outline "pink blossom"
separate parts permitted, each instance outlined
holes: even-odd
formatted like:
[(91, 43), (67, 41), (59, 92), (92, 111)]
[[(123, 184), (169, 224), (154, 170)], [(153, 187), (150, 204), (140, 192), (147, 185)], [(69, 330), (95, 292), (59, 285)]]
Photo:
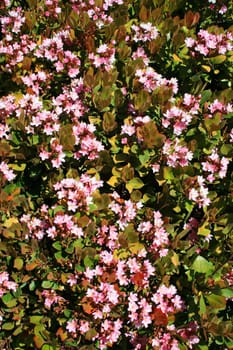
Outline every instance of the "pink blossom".
[(13, 170), (9, 168), (9, 167), (3, 160), (0, 164), (0, 173), (1, 171), (4, 177), (7, 181), (12, 181), (16, 176), (16, 174), (14, 174)]
[(15, 292), (16, 292), (17, 288), (18, 288), (18, 284), (15, 282), (9, 280), (9, 276), (8, 272), (5, 271), (0, 273), (0, 297), (1, 297), (6, 293), (11, 290)]
[(149, 59), (144, 50), (142, 47), (138, 47), (136, 51), (132, 54), (132, 59), (135, 60), (140, 58), (142, 59), (145, 66), (148, 66), (149, 64)]
[[(204, 56), (213, 55), (213, 51), (216, 54), (225, 54), (232, 50), (232, 36), (230, 32), (229, 32), (222, 34), (216, 34), (210, 33), (207, 31), (202, 29), (198, 32), (196, 40), (190, 37), (186, 38), (185, 41), (187, 47), (190, 48), (191, 52), (195, 55), (196, 54), (200, 54)], [(223, 5), (222, 10), (225, 11), (225, 7)]]
[(208, 193), (209, 193), (208, 189), (205, 185), (204, 183), (204, 179), (202, 176), (198, 176), (197, 179), (196, 187), (191, 188), (189, 191), (189, 199), (197, 203), (199, 207), (202, 207), (207, 206), (210, 204), (210, 200), (208, 197)]
[(171, 285), (170, 287), (166, 287), (165, 285), (161, 285), (151, 299), (161, 310), (163, 313), (167, 314), (171, 312), (176, 312), (182, 310), (184, 306), (183, 302), (180, 297), (181, 296), (177, 295), (177, 290), (175, 286)]
[(53, 304), (59, 304), (64, 301), (64, 300), (65, 299), (58, 295), (57, 294), (54, 290), (50, 289), (52, 290), (43, 290), (42, 295), (45, 299), (44, 304), (46, 307), (46, 308), (50, 309)]
[(190, 160), (192, 160), (193, 156), (193, 153), (184, 145), (182, 143), (177, 137), (173, 141), (169, 139), (166, 140), (163, 147), (163, 153), (166, 157), (167, 163), (169, 166), (174, 167), (180, 166), (183, 167), (188, 165)]
[(228, 159), (224, 157), (220, 158), (218, 153), (216, 149), (213, 149), (211, 154), (207, 157), (206, 161), (202, 163), (203, 170), (209, 173), (208, 177), (207, 175), (207, 180), (211, 182), (212, 182), (218, 177), (222, 179), (223, 178), (226, 176), (229, 160)]
[(133, 37), (133, 41), (137, 42), (140, 41), (145, 42), (150, 41), (157, 38), (158, 34), (158, 32), (157, 28), (152, 25), (153, 24), (149, 22), (147, 23), (143, 23), (143, 22), (139, 24), (139, 26), (133, 24), (131, 27), (131, 28), (135, 33)]
[(112, 44), (106, 45), (107, 44), (103, 44), (101, 45), (96, 50), (96, 54), (92, 53), (90, 53), (88, 57), (95, 67), (97, 67), (97, 68), (101, 66), (107, 71), (109, 71), (113, 68), (115, 61), (115, 51), (116, 51)]
[(87, 321), (80, 320), (82, 321), (80, 321), (79, 330), (81, 334), (85, 334), (90, 328), (89, 322)]
[(66, 328), (68, 331), (68, 332), (72, 333), (76, 333), (77, 331), (78, 325), (76, 320), (72, 320), (67, 322)]
[(116, 275), (120, 285), (123, 286), (127, 286), (129, 282), (129, 279), (127, 278), (126, 269), (127, 265), (126, 267), (126, 262), (124, 260), (120, 261), (122, 260), (118, 261), (117, 266)]
[(150, 92), (154, 91), (157, 88), (164, 86), (170, 87), (174, 95), (175, 94), (176, 94), (178, 90), (178, 83), (176, 78), (172, 78), (169, 80), (166, 79), (161, 76), (163, 75), (156, 73), (152, 67), (147, 67), (144, 69), (137, 69), (135, 75), (139, 82), (143, 85), (144, 89)]

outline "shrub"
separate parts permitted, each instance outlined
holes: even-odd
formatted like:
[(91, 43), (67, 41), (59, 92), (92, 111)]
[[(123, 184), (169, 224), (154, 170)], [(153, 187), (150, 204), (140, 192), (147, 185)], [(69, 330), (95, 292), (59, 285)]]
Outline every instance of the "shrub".
[(200, 350), (233, 348), (232, 303), (233, 298), (232, 181), (233, 130), (232, 82), (233, 72), (233, 6), (221, 1), (147, 0), (134, 1), (112, 0), (52, 0), (3, 0), (0, 5), (0, 65), (1, 69), (0, 106), (0, 205), (1, 225), (0, 248), (1, 269), (0, 276), (0, 343), (2, 349), (28, 350), (113, 349), (198, 349)]

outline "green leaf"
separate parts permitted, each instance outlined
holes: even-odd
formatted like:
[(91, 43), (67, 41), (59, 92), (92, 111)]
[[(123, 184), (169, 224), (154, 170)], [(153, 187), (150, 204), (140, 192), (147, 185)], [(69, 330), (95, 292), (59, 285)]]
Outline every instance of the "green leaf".
[(231, 119), (233, 116), (233, 112), (231, 112), (229, 113), (225, 115), (224, 114), (224, 119)]
[(11, 300), (6, 303), (5, 303), (8, 308), (12, 308), (16, 306), (17, 304), (17, 300), (15, 299), (11, 299)]
[(1, 327), (3, 330), (12, 330), (13, 329), (15, 325), (14, 322), (5, 322), (7, 323), (3, 323)]
[(97, 206), (98, 210), (102, 210), (108, 208), (109, 202), (110, 204), (110, 196), (109, 198), (108, 194), (102, 194), (96, 193), (94, 196), (93, 194), (94, 204)]
[(20, 326), (15, 329), (13, 333), (14, 336), (16, 336), (22, 333), (23, 332), (23, 328), (21, 324)]
[(117, 126), (117, 124), (115, 116), (112, 112), (105, 112), (103, 116), (103, 130), (107, 133), (108, 133), (114, 130)]
[(144, 153), (139, 155), (139, 159), (141, 164), (145, 166), (146, 164), (150, 159), (150, 152), (147, 150), (146, 149)]
[(223, 144), (221, 148), (220, 149), (221, 154), (224, 156), (230, 156), (231, 152), (232, 154), (233, 149), (233, 145), (231, 144)]
[(138, 238), (139, 234), (138, 233), (134, 228), (134, 224), (130, 223), (132, 224), (130, 224), (126, 227), (124, 231), (125, 237), (129, 243), (134, 243), (138, 242)]
[(138, 242), (134, 243), (130, 243), (129, 245), (129, 248), (130, 252), (137, 255), (141, 250), (145, 249), (145, 247), (142, 243)]
[(172, 258), (171, 256), (171, 261), (175, 267), (178, 267), (180, 265), (179, 256), (176, 252), (174, 252)]
[(215, 293), (222, 296), (226, 298), (233, 298), (233, 289), (231, 288), (221, 288), (223, 289), (214, 290), (214, 294)]
[(32, 316), (30, 316), (30, 323), (35, 324), (35, 325), (40, 324), (42, 319), (43, 319), (44, 316), (36, 315)]
[(43, 281), (42, 284), (42, 288), (49, 289), (53, 287), (54, 286), (54, 282), (50, 281)]
[(44, 344), (41, 349), (42, 350), (54, 350), (54, 347), (53, 346), (48, 344)]
[(62, 250), (62, 246), (60, 242), (58, 241), (54, 242), (52, 245), (55, 249), (59, 251)]
[(2, 298), (1, 298), (4, 303), (6, 303), (10, 301), (13, 297), (11, 293), (7, 293), (3, 295)]
[(210, 59), (211, 63), (215, 64), (219, 64), (223, 63), (226, 59), (226, 56), (224, 55), (217, 55), (219, 56), (211, 57)]
[(44, 344), (41, 349), (42, 350), (54, 350), (54, 347), (53, 346), (48, 344)]
[(202, 236), (206, 236), (205, 237), (209, 235), (211, 232), (212, 231), (204, 226), (200, 226), (198, 229), (198, 230), (197, 234)]
[(203, 104), (207, 101), (209, 100), (212, 95), (212, 91), (210, 90), (204, 90), (202, 93), (202, 95), (200, 103)]
[(24, 163), (22, 164), (8, 164), (9, 168), (10, 168), (16, 171), (24, 171), (26, 167), (26, 164)]
[(214, 270), (214, 265), (210, 262), (200, 255), (199, 256), (198, 255), (191, 266), (191, 269), (198, 273), (203, 273), (207, 275), (210, 275)]
[(23, 268), (24, 262), (22, 258), (15, 258), (14, 263), (14, 268), (18, 269), (16, 270), (21, 270)]
[(233, 348), (233, 340), (227, 341), (229, 340), (225, 340), (225, 344), (226, 344), (228, 348), (226, 349), (232, 350)]
[(90, 212), (98, 210), (97, 204), (96, 206), (94, 203), (90, 203), (92, 204), (89, 204), (88, 208)]
[(136, 177), (132, 179), (126, 184), (126, 188), (129, 192), (130, 193), (135, 189), (139, 189), (143, 187), (144, 185), (143, 181), (139, 178)]
[(221, 309), (225, 309), (226, 305), (226, 298), (223, 296), (218, 295), (214, 294), (210, 294), (212, 295), (206, 295), (206, 298), (210, 306), (214, 309), (216, 309), (220, 310)]
[(189, 214), (192, 212), (194, 206), (195, 205), (191, 202), (186, 201), (185, 204), (185, 208)]
[(53, 210), (54, 215), (59, 212), (62, 212), (62, 214), (65, 210), (64, 206), (60, 205), (57, 205)]
[(86, 257), (85, 255), (84, 262), (85, 267), (87, 267), (92, 268), (94, 264), (93, 258), (87, 255)]
[(111, 176), (109, 180), (108, 179), (107, 184), (114, 188), (118, 186), (120, 182), (120, 178), (119, 177), (114, 175), (115, 176)]
[(174, 175), (172, 167), (170, 167), (164, 166), (163, 169), (163, 178), (167, 180), (170, 180), (174, 179)]
[(206, 313), (206, 306), (204, 298), (202, 294), (201, 295), (199, 302), (200, 314), (201, 315), (207, 314)]
[(35, 290), (36, 286), (36, 285), (35, 281), (32, 281), (29, 285), (29, 290), (31, 291)]

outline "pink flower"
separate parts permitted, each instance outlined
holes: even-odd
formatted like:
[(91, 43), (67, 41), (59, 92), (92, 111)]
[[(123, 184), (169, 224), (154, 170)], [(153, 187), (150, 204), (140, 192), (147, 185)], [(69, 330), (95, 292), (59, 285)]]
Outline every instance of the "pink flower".
[(188, 36), (185, 40), (185, 43), (188, 48), (192, 48), (195, 44), (195, 40), (193, 38), (189, 37)]
[(3, 161), (0, 163), (0, 173), (1, 171), (4, 177), (7, 181), (12, 181), (16, 176), (16, 174), (14, 174), (13, 170), (10, 169), (7, 164)]
[(166, 155), (167, 163), (169, 166), (174, 167), (180, 166), (183, 167), (188, 165), (190, 160), (192, 160), (193, 156), (193, 153), (187, 149), (186, 145), (185, 147), (177, 137), (173, 141), (169, 139), (166, 140), (163, 147), (163, 154)]
[(224, 5), (220, 8), (219, 13), (222, 14), (226, 13), (228, 9), (226, 5)]
[(1, 297), (6, 293), (11, 290), (13, 290), (15, 293), (18, 287), (18, 284), (14, 282), (9, 280), (9, 276), (8, 272), (4, 272), (0, 273), (0, 297)]
[(197, 203), (200, 208), (206, 206), (208, 206), (210, 203), (210, 199), (208, 198), (208, 194), (209, 192), (207, 187), (205, 187), (204, 183), (204, 179), (202, 176), (198, 176), (197, 178), (197, 182), (196, 187), (191, 188), (189, 191), (189, 199)]
[(58, 304), (64, 301), (64, 298), (60, 297), (62, 296), (57, 295), (55, 291), (53, 290), (44, 290), (42, 293), (42, 295), (45, 299), (44, 304), (46, 307), (46, 308), (50, 309), (53, 304)]
[(72, 333), (76, 333), (77, 331), (78, 325), (76, 320), (72, 320), (67, 322), (66, 328), (68, 331), (68, 332)]
[(137, 42), (140, 41), (145, 42), (150, 41), (156, 39), (158, 35), (158, 31), (156, 27), (152, 26), (152, 23), (148, 22), (149, 23), (140, 23), (140, 25), (138, 26), (133, 24), (131, 27), (131, 28), (135, 33), (133, 37), (133, 41)]
[(135, 75), (138, 79), (139, 82), (143, 85), (144, 89), (150, 92), (154, 91), (155, 89), (160, 87), (161, 86), (165, 86), (170, 87), (174, 95), (178, 92), (178, 85), (177, 80), (176, 78), (172, 78), (168, 80), (161, 75), (154, 71), (155, 70), (151, 67), (147, 67), (144, 69), (137, 69)]
[(216, 179), (214, 178), (224, 178), (226, 175), (229, 162), (229, 160), (228, 159), (224, 157), (220, 158), (218, 153), (216, 149), (213, 149), (211, 155), (208, 156), (206, 161), (202, 163), (203, 170), (209, 173), (208, 177), (207, 175), (207, 180), (211, 182), (212, 182)]
[(80, 322), (79, 329), (79, 330), (81, 334), (85, 334), (90, 328), (89, 322), (81, 320)]

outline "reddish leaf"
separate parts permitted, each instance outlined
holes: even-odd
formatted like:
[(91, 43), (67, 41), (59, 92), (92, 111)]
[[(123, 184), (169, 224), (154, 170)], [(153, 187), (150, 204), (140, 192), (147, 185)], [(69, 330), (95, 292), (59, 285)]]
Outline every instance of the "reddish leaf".
[(154, 324), (160, 326), (164, 325), (165, 327), (168, 323), (168, 318), (166, 314), (162, 312), (160, 308), (153, 308), (153, 312), (151, 317), (154, 321)]

